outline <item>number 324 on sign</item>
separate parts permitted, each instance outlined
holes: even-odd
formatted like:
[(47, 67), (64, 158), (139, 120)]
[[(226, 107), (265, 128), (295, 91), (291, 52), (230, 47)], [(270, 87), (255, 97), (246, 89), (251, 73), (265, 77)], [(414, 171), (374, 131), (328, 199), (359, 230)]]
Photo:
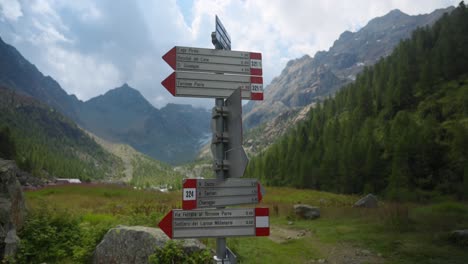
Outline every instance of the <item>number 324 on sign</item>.
[(184, 188), (183, 195), (183, 200), (196, 200), (196, 188)]

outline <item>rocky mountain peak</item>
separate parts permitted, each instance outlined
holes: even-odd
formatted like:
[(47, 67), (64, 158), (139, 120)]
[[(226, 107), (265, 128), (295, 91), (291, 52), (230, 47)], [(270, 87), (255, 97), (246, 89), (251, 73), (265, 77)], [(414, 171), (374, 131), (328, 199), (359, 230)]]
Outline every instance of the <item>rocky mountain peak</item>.
[(431, 25), (446, 12), (450, 12), (454, 7), (450, 7), (445, 9), (437, 10), (430, 14), (410, 16), (397, 9), (391, 11), (383, 16), (372, 19), (366, 25), (356, 32), (346, 31), (341, 34), (328, 51), (318, 51), (313, 58), (307, 55), (300, 58), (289, 61), (279, 76), (273, 79), (271, 83), (265, 87), (264, 101), (248, 102), (244, 108), (244, 124), (246, 128), (252, 128), (278, 117), (283, 113), (290, 111), (297, 110), (320, 101), (333, 94), (344, 85), (354, 80), (364, 67), (372, 65), (382, 58), (388, 56), (396, 45), (403, 39), (410, 37), (412, 31), (419, 27)]
[(121, 86), (108, 91), (103, 95), (98, 96), (87, 101), (85, 104), (102, 108), (105, 107), (114, 108), (118, 108), (130, 110), (135, 110), (138, 112), (147, 112), (152, 111), (154, 107), (147, 101), (139, 91), (133, 88), (126, 83)]

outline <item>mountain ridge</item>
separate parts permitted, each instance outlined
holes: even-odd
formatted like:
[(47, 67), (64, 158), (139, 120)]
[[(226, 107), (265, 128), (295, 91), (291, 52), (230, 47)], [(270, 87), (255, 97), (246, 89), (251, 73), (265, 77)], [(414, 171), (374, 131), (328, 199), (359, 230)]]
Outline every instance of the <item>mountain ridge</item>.
[(327, 51), (319, 51), (312, 57), (305, 55), (297, 59), (290, 60), (279, 76), (275, 77), (265, 89), (263, 102), (248, 102), (244, 108), (244, 123), (247, 130), (260, 124), (271, 120), (282, 113), (295, 108), (301, 108), (309, 104), (321, 101), (355, 79), (357, 74), (367, 66), (375, 64), (381, 57), (387, 57), (401, 39), (408, 38), (415, 28), (433, 24), (443, 13), (452, 11), (455, 7), (450, 7), (443, 9), (438, 9), (428, 14), (413, 16), (408, 15), (397, 9), (391, 11), (383, 16), (372, 19), (363, 27), (356, 32), (344, 31)]
[(185, 105), (170, 104), (160, 109), (156, 108), (143, 97), (139, 91), (131, 87), (126, 83), (117, 88), (83, 102), (74, 95), (69, 95), (52, 77), (43, 75), (38, 68), (27, 60), (12, 46), (6, 43), (0, 38), (0, 84), (9, 87), (22, 94), (30, 96), (58, 110), (84, 128), (109, 141), (125, 143), (130, 145), (139, 151), (159, 160), (174, 164), (192, 160), (197, 154), (199, 147), (199, 141), (204, 138), (210, 130), (209, 126), (210, 114), (208, 110)]

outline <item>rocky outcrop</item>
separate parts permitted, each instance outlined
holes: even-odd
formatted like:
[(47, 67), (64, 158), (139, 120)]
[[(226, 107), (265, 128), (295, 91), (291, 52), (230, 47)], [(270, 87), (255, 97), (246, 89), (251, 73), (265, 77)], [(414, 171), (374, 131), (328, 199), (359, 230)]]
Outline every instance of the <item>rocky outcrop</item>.
[(20, 172), (14, 161), (11, 161), (0, 159), (0, 260), (4, 258), (15, 254), (19, 243), (19, 239), (17, 236), (17, 230), (21, 228), (24, 223), (26, 211), (22, 189), (17, 179), (17, 176)]
[[(35, 177), (28, 173), (23, 171), (19, 170), (17, 174), (17, 178), (20, 184), (23, 188), (23, 190), (27, 189), (31, 190), (32, 189), (42, 188), (46, 184), (42, 179)], [(44, 174), (46, 173), (45, 171)]]
[(467, 246), (468, 248), (468, 229), (463, 229), (465, 230), (456, 230), (451, 232), (450, 236), (450, 240), (454, 243), (461, 246)]
[[(169, 239), (159, 228), (154, 228), (138, 226), (118, 226), (115, 228), (110, 229), (96, 248), (93, 258), (93, 263), (100, 264), (135, 263), (135, 264), (148, 263), (148, 257), (155, 253), (155, 249), (163, 247)], [(205, 245), (194, 239), (187, 239), (182, 241), (183, 250), (188, 253), (205, 249)]]
[(378, 206), (378, 200), (376, 196), (372, 194), (369, 194), (367, 195), (356, 202), (353, 206), (353, 207), (370, 208), (377, 208)]
[(320, 216), (320, 209), (317, 207), (312, 206), (304, 204), (296, 204), (298, 205), (294, 205), (295, 215), (303, 219), (309, 219), (307, 220), (319, 218)]

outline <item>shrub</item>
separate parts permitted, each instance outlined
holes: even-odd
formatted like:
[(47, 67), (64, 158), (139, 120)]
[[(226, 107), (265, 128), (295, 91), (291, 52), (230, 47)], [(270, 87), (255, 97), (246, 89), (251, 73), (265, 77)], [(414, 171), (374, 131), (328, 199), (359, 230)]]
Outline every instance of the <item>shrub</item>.
[(101, 240), (112, 224), (112, 217), (107, 217), (100, 215), (93, 217), (88, 214), (81, 218), (73, 215), (64, 210), (53, 209), (45, 204), (44, 204), (29, 214), (23, 228), (19, 234), (21, 242), (16, 259), (18, 263), (65, 263), (69, 262), (78, 263), (89, 263), (93, 252), (96, 246)]
[(156, 248), (156, 252), (149, 257), (149, 262), (152, 264), (161, 264), (186, 263), (191, 264), (208, 263), (212, 263), (212, 258), (211, 254), (209, 250), (203, 250), (196, 252), (188, 253), (184, 252), (181, 244), (177, 242), (172, 241), (168, 241), (163, 248)]
[(31, 212), (27, 219), (23, 228), (20, 232), (21, 242), (17, 258), (19, 263), (31, 263), (54, 262), (68, 258), (73, 255), (73, 250), (75, 243), (80, 240), (80, 236), (79, 219), (71, 215), (65, 211), (59, 211), (51, 210), (48, 206), (44, 206), (36, 211)]

